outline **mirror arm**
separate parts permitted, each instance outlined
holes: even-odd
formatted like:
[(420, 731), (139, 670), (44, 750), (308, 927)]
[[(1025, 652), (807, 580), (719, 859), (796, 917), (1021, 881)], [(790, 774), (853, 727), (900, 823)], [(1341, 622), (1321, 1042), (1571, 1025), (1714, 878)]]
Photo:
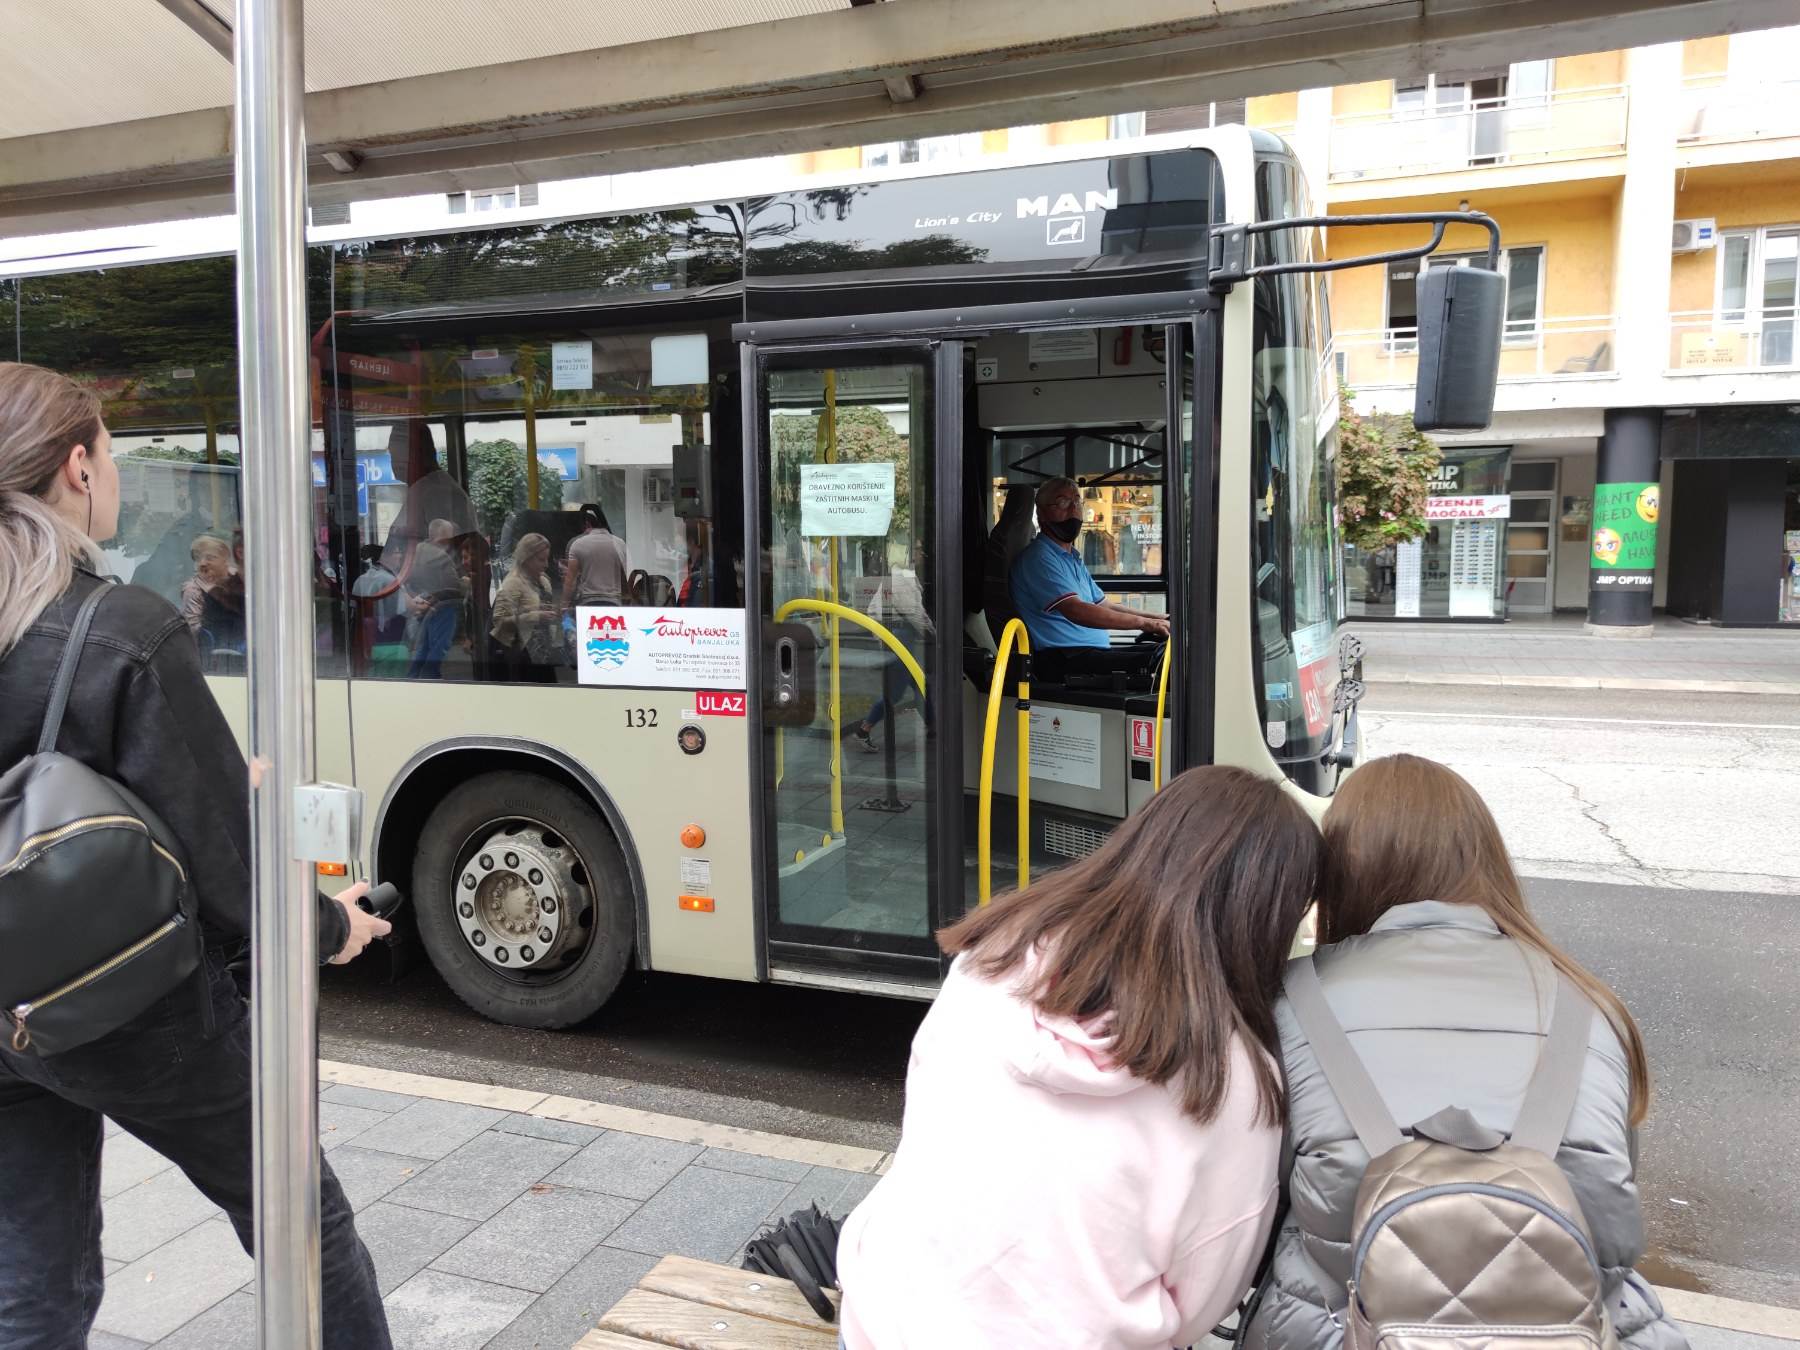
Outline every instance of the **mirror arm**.
[[(1425, 258), (1440, 246), (1447, 226), (1456, 222), (1485, 228), (1489, 237), (1486, 265), (1488, 271), (1498, 271), (1501, 235), (1497, 222), (1483, 212), (1452, 212), (1385, 213), (1302, 218), (1215, 227), (1209, 247), (1209, 285), (1214, 291), (1228, 290), (1237, 281), (1271, 275), (1330, 272), (1368, 265)], [(1289, 230), (1394, 225), (1432, 224), (1432, 238), (1422, 246), (1348, 258), (1249, 266), (1249, 237)]]

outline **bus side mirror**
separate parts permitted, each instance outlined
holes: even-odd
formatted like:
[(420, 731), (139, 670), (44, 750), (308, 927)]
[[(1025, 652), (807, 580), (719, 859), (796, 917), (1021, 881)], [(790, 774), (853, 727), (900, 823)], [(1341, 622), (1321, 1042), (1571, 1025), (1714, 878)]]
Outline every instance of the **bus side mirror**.
[(1420, 431), (1482, 430), (1490, 423), (1494, 404), (1506, 300), (1506, 282), (1500, 273), (1474, 267), (1441, 267), (1422, 270), (1417, 283), (1418, 342), (1419, 357), (1413, 422)]

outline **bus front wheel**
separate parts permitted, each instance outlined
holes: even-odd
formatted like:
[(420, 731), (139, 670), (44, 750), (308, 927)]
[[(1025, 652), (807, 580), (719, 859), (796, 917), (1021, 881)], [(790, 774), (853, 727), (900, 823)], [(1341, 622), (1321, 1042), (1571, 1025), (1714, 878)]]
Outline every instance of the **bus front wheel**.
[(614, 835), (588, 802), (562, 785), (525, 772), (497, 772), (471, 779), (450, 791), (432, 812), (419, 836), (413, 871), (413, 903), (422, 940), (433, 962), (453, 991), (474, 1011), (504, 1024), (537, 1028), (564, 1028), (595, 1014), (619, 984), (631, 957), (635, 906), (623, 854)]

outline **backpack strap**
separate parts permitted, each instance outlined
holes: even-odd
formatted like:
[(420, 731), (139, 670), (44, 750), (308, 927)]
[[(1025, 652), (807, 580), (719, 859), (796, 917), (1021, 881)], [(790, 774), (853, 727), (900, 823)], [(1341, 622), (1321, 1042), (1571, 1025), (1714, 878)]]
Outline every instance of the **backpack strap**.
[(1302, 1031), (1312, 1047), (1326, 1081), (1371, 1159), (1405, 1143), (1404, 1136), (1328, 1003), (1312, 956), (1290, 961), (1285, 978), (1285, 989)]
[(1511, 1137), (1511, 1142), (1554, 1158), (1562, 1140), (1579, 1091), (1595, 1009), (1585, 995), (1565, 976), (1559, 976), (1550, 1026)]
[(95, 611), (111, 586), (103, 580), (85, 599), (76, 614), (53, 682), (37, 749), (37, 754), (46, 754), (54, 751), (77, 669)]

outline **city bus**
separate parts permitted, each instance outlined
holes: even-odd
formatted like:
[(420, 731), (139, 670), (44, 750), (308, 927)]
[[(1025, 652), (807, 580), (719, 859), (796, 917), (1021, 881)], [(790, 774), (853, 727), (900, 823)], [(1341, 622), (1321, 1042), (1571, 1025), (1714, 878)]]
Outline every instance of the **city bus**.
[[(929, 997), (945, 969), (932, 935), (990, 893), (1095, 849), (1174, 772), (1219, 762), (1278, 777), (1317, 811), (1357, 756), (1355, 644), (1342, 642), (1334, 472), (1338, 398), (1320, 241), (1296, 158), (1270, 133), (1228, 127), (997, 163), (798, 181), (718, 201), (464, 228), (461, 220), (361, 237), (315, 230), (308, 265), (314, 424), (311, 461), (314, 581), (318, 775), (366, 794), (362, 855), (319, 867), (396, 883), (409, 900), (395, 941), (416, 941), (461, 1000), (504, 1024), (562, 1028), (600, 1011), (629, 968)], [(244, 724), (242, 551), (237, 483), (238, 442), (233, 256), (119, 233), (13, 256), (0, 273), (10, 352), (92, 383), (103, 396), (126, 491), (125, 522), (108, 555), (120, 576), (182, 607), (227, 716)], [(1080, 485), (1079, 559), (1111, 600), (1170, 619), (1167, 643), (1129, 634), (1057, 672), (1019, 653), (1008, 568), (1031, 539), (1037, 489), (1060, 477)]]

